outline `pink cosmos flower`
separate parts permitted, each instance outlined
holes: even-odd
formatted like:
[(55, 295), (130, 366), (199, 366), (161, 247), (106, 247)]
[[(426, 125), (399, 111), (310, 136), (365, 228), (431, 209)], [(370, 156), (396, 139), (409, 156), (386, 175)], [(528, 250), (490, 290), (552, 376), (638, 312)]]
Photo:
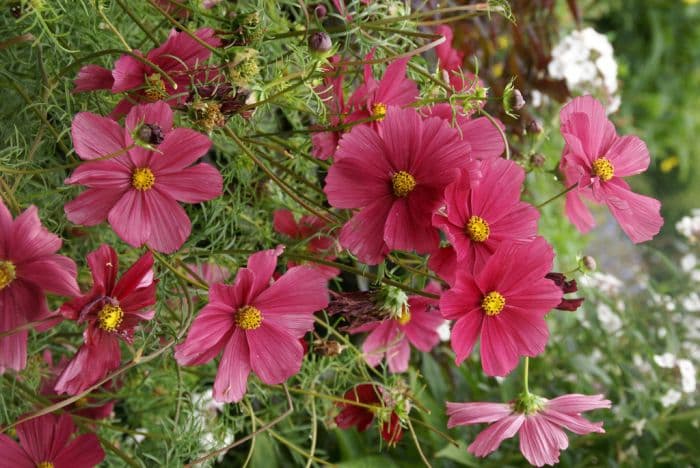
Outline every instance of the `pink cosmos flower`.
[[(406, 77), (406, 70), (409, 58), (401, 58), (388, 65), (382, 78), (378, 82), (373, 75), (372, 66), (368, 63), (364, 68), (364, 83), (357, 88), (348, 101), (349, 106), (355, 111), (347, 117), (346, 122), (353, 122), (358, 120), (374, 118), (370, 125), (377, 129), (382, 127), (378, 124), (384, 120), (389, 106), (405, 106), (414, 102), (419, 97), (418, 84)], [(370, 61), (373, 57), (373, 52), (371, 52), (364, 58)]]
[[(313, 215), (308, 215), (302, 216), (297, 222), (290, 210), (279, 209), (274, 211), (273, 225), (276, 232), (282, 234), (291, 239), (299, 241), (304, 241), (309, 240), (307, 250), (313, 254), (322, 253), (327, 254), (331, 252), (335, 249), (335, 240), (323, 232), (329, 230), (325, 221)], [(340, 274), (340, 270), (333, 267), (317, 264), (310, 263), (309, 266), (316, 269), (325, 276), (330, 279)], [(323, 259), (330, 260), (337, 258), (333, 255), (324, 255)], [(296, 266), (295, 262), (289, 262), (288, 266)]]
[(158, 280), (154, 279), (152, 254), (148, 251), (124, 273), (118, 281), (119, 261), (116, 253), (109, 245), (103, 245), (86, 256), (92, 274), (93, 286), (89, 292), (63, 305), (60, 310), (64, 316), (79, 323), (88, 323), (83, 335), (84, 342), (59, 376), (54, 389), (59, 394), (66, 393), (74, 395), (82, 392), (104, 377), (111, 371), (119, 367), (121, 361), (120, 338), (129, 343), (133, 341), (134, 329), (141, 320), (151, 320), (156, 312), (148, 307), (156, 303), (155, 293)]
[[(350, 108), (346, 106), (343, 87), (344, 75), (344, 68), (338, 65), (341, 59), (339, 55), (329, 58), (330, 66), (326, 71), (324, 78), (323, 85), (319, 86), (316, 91), (324, 102), (327, 108), (330, 126), (335, 127), (343, 123), (345, 118), (350, 111)], [(325, 160), (333, 156), (336, 150), (339, 140), (342, 135), (343, 131), (326, 131), (324, 132), (316, 131), (311, 134), (312, 148), (312, 155), (318, 159)]]
[(211, 142), (207, 136), (186, 128), (172, 128), (172, 110), (163, 102), (136, 106), (128, 113), (125, 130), (111, 119), (87, 112), (76, 114), (72, 126), (73, 141), (77, 154), (87, 162), (78, 167), (65, 183), (85, 185), (89, 188), (64, 206), (69, 221), (91, 227), (106, 220), (121, 239), (135, 248), (145, 244), (158, 251), (170, 253), (180, 248), (191, 232), (191, 223), (185, 211), (177, 202), (198, 203), (218, 197), (222, 192), (223, 180), (217, 169), (206, 163), (191, 165), (209, 150)]
[(558, 305), (563, 297), (561, 289), (544, 276), (551, 271), (554, 254), (552, 249), (543, 238), (539, 237), (528, 243), (503, 242), (474, 277), (465, 269), (457, 269), (456, 285), (443, 294), (440, 301), (440, 309), (445, 319), (456, 320), (451, 333), (451, 344), (456, 356), (456, 364), (460, 365), (471, 352), (478, 338), (481, 337), (480, 353), (484, 372), (492, 376), (504, 376), (513, 370), (521, 356), (535, 356), (543, 352), (548, 339), (549, 333), (544, 317), (550, 310)]
[[(129, 55), (122, 55), (116, 62), (112, 71), (96, 65), (88, 65), (81, 68), (75, 80), (76, 87), (73, 92), (80, 92), (103, 89), (109, 89), (113, 93), (128, 92), (128, 97), (119, 102), (112, 115), (117, 117), (128, 113), (134, 102), (154, 102), (165, 98), (172, 104), (182, 102), (187, 95), (187, 91), (192, 81), (203, 82), (207, 80), (207, 75), (217, 75), (201, 65), (211, 56), (211, 51), (185, 33), (172, 30), (166, 42), (147, 53), (146, 58), (166, 73), (176, 83), (177, 89), (156, 70)], [(219, 46), (221, 42), (216, 36), (212, 28), (201, 28), (194, 33), (199, 39), (213, 47)], [(133, 50), (136, 55), (143, 55), (139, 50)]]
[[(437, 300), (415, 295), (408, 298), (408, 307), (402, 309), (400, 316), (368, 323), (352, 329), (351, 333), (369, 332), (362, 346), (365, 359), (370, 366), (376, 366), (385, 358), (390, 372), (395, 373), (407, 372), (410, 355), (410, 344), (424, 352), (429, 352), (440, 340), (437, 329), (444, 321), (442, 317), (432, 310), (438, 307)], [(425, 291), (440, 294), (440, 289), (438, 285), (431, 283)]]
[(58, 468), (92, 468), (104, 460), (105, 454), (96, 435), (92, 433), (71, 437), (75, 433), (76, 429), (70, 415), (64, 413), (60, 415), (48, 414), (28, 420), (16, 426), (19, 444), (5, 434), (0, 434), (0, 457), (3, 461), (3, 466), (18, 468), (45, 468), (49, 467)]
[(444, 70), (460, 70), (463, 63), (465, 54), (452, 46), (453, 38), (453, 32), (452, 28), (446, 25), (438, 25), (436, 28), (436, 33), (445, 37), (446, 41), (434, 48), (438, 59), (440, 68)]
[[(49, 311), (45, 297), (46, 292), (72, 297), (80, 293), (76, 279), (77, 268), (73, 260), (55, 253), (60, 249), (62, 242), (60, 238), (46, 230), (41, 224), (35, 206), (31, 206), (14, 220), (2, 200), (0, 198), (0, 333), (8, 332), (28, 323), (42, 320), (52, 315)], [(21, 370), (26, 366), (28, 330), (22, 330), (0, 338), (0, 375), (7, 369)]]
[(456, 279), (456, 274), (458, 265), (456, 252), (452, 246), (443, 246), (431, 253), (428, 262), (429, 268), (434, 272), (450, 286), (454, 286)]
[(248, 377), (252, 369), (265, 384), (279, 384), (298, 372), (302, 364), (303, 350), (299, 338), (314, 327), (314, 312), (323, 308), (328, 304), (328, 293), (325, 278), (314, 269), (302, 266), (291, 268), (277, 280), (271, 283), (277, 260), (283, 250), (281, 246), (276, 249), (257, 252), (249, 257), (247, 268), (240, 268), (232, 285), (214, 284), (209, 289), (209, 302), (196, 317), (184, 343), (177, 346), (175, 356), (180, 365), (198, 365), (206, 363), (223, 351), (214, 386), (214, 397), (217, 401), (236, 402), (242, 399), (246, 391)]
[(660, 214), (660, 201), (634, 193), (622, 178), (643, 172), (647, 169), (650, 161), (648, 150), (644, 142), (635, 136), (618, 136), (612, 123), (607, 119), (604, 108), (596, 99), (590, 96), (583, 96), (573, 100), (563, 108), (560, 114), (561, 131), (566, 143), (560, 165), (568, 186), (578, 184), (575, 189), (566, 194), (566, 214), (580, 232), (588, 232), (595, 224), (592, 214), (584, 204), (582, 198), (606, 204), (628, 237), (636, 244), (652, 239), (659, 231), (664, 222)]
[(391, 249), (414, 250), (420, 253), (430, 252), (439, 246), (438, 230), (431, 226), (431, 215), (441, 202), (443, 190), (456, 176), (459, 169), (469, 163), (469, 144), (459, 139), (458, 132), (440, 118), (422, 119), (415, 110), (391, 107), (383, 121), (381, 133), (368, 126), (356, 126), (341, 139), (334, 163), (329, 170), (324, 190), (331, 205), (338, 208), (360, 208), (359, 212), (342, 228), (339, 238), (341, 244), (366, 264), (378, 264)]
[(604, 433), (602, 421), (592, 423), (581, 416), (581, 412), (611, 407), (611, 402), (600, 395), (589, 396), (578, 394), (568, 394), (549, 400), (529, 395), (531, 402), (531, 408), (521, 408), (517, 401), (511, 404), (479, 402), (473, 403), (457, 403), (447, 402), (448, 428), (457, 426), (484, 423), (492, 423), (489, 427), (480, 433), (468, 448), (469, 452), (482, 458), (496, 450), (503, 440), (510, 438), (519, 432), (520, 442), (520, 450), (529, 463), (536, 466), (553, 465), (559, 462), (560, 451), (568, 448), (568, 439), (562, 428), (581, 435), (595, 432)]
[(360, 384), (345, 393), (343, 399), (372, 406), (378, 406), (377, 410), (363, 406), (354, 405), (350, 403), (335, 403), (342, 410), (335, 418), (336, 425), (342, 429), (348, 429), (354, 426), (360, 432), (366, 431), (372, 423), (376, 415), (381, 414), (380, 408), (386, 408), (392, 412), (381, 423), (380, 433), (383, 439), (390, 445), (396, 445), (402, 438), (403, 432), (398, 415), (391, 407), (391, 399), (386, 393), (383, 388), (372, 384)]
[(433, 214), (433, 225), (441, 229), (454, 248), (457, 255), (457, 261), (475, 274), (480, 270), (499, 244), (505, 241), (526, 242), (534, 239), (537, 234), (537, 222), (539, 218), (539, 212), (529, 204), (519, 201), (525, 174), (521, 167), (511, 161), (498, 158), (483, 161), (480, 168), (481, 176), (477, 185), (471, 182), (472, 176), (463, 168), (459, 177), (445, 189), (446, 214), (440, 213)]

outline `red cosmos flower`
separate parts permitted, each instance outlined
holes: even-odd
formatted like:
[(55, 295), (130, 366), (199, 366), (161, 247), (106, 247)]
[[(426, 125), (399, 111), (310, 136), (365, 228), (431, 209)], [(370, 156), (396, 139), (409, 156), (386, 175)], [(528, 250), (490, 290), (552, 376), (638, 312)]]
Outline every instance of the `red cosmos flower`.
[(446, 214), (439, 213), (433, 214), (433, 225), (441, 229), (454, 248), (459, 263), (474, 273), (478, 272), (493, 253), (499, 244), (505, 241), (526, 242), (534, 239), (537, 234), (537, 224), (540, 214), (532, 205), (519, 201), (525, 174), (521, 167), (511, 161), (498, 158), (483, 161), (480, 166), (481, 177), (477, 185), (471, 182), (472, 176), (463, 168), (459, 177), (445, 189)]
[[(407, 372), (410, 355), (410, 344), (424, 352), (429, 352), (440, 340), (437, 329), (444, 321), (442, 317), (432, 310), (438, 306), (437, 300), (415, 295), (408, 298), (408, 307), (403, 309), (401, 315), (381, 321), (371, 322), (352, 329), (350, 333), (370, 332), (367, 336), (362, 347), (365, 359), (369, 365), (376, 366), (385, 358), (390, 372), (395, 373)], [(427, 287), (426, 291), (440, 294), (439, 286), (432, 284)]]
[[(392, 403), (381, 387), (371, 384), (360, 384), (345, 393), (343, 399), (352, 401), (385, 409), (392, 412), (381, 423), (381, 437), (390, 445), (395, 445), (401, 440), (403, 433), (399, 418), (396, 412), (392, 410)], [(376, 414), (381, 414), (376, 410), (350, 403), (335, 403), (341, 409), (340, 413), (334, 418), (338, 428), (345, 429), (355, 426), (358, 431), (363, 432), (367, 430), (372, 423)]]
[(186, 128), (172, 129), (172, 110), (163, 102), (133, 107), (126, 119), (126, 130), (108, 118), (85, 112), (75, 115), (72, 126), (72, 135), (76, 152), (86, 162), (75, 170), (65, 183), (85, 185), (89, 188), (64, 207), (69, 220), (74, 223), (91, 226), (107, 220), (120, 238), (135, 248), (145, 244), (158, 251), (170, 253), (180, 248), (191, 232), (191, 223), (185, 211), (177, 202), (198, 203), (218, 197), (222, 192), (223, 180), (217, 169), (206, 163), (191, 165), (209, 150), (211, 142), (207, 136)]
[[(304, 241), (308, 240), (308, 251), (312, 253), (328, 253), (334, 251), (335, 241), (332, 237), (322, 233), (328, 229), (325, 221), (313, 215), (306, 215), (301, 217), (299, 221), (295, 221), (294, 216), (290, 210), (279, 209), (274, 212), (273, 224), (275, 231), (292, 239), (300, 241)], [(340, 270), (333, 267), (317, 264), (310, 263), (308, 266), (316, 269), (329, 279), (334, 277), (340, 274)], [(327, 260), (335, 260), (335, 255), (323, 256)], [(289, 262), (287, 266), (296, 266), (295, 262)]]
[[(31, 206), (14, 220), (2, 200), (0, 198), (0, 333), (11, 331), (27, 323), (42, 320), (50, 316), (45, 297), (45, 291), (71, 297), (80, 293), (76, 279), (77, 269), (73, 260), (55, 253), (62, 245), (61, 239), (44, 228), (41, 224), (35, 206)], [(0, 338), (0, 374), (4, 373), (5, 369), (22, 370), (26, 365), (27, 329)]]
[(55, 386), (56, 393), (79, 394), (104, 377), (111, 371), (119, 367), (121, 361), (120, 338), (129, 343), (132, 343), (134, 329), (141, 320), (151, 320), (155, 314), (154, 310), (143, 310), (156, 303), (155, 291), (158, 280), (154, 279), (152, 254), (148, 251), (124, 273), (118, 281), (119, 261), (116, 253), (109, 245), (103, 245), (86, 256), (92, 274), (93, 286), (89, 292), (61, 306), (61, 312), (65, 317), (82, 323), (87, 322), (87, 327), (83, 333), (84, 342), (60, 375)]
[[(114, 69), (111, 71), (97, 65), (88, 65), (81, 68), (75, 80), (76, 87), (73, 92), (80, 92), (103, 89), (109, 89), (113, 93), (128, 92), (128, 98), (122, 99), (111, 115), (117, 117), (128, 113), (134, 102), (153, 102), (165, 99), (171, 104), (182, 102), (187, 95), (187, 91), (192, 82), (206, 82), (207, 73), (215, 74), (200, 65), (210, 57), (211, 51), (184, 32), (172, 30), (166, 42), (146, 55), (147, 59), (165, 72), (176, 83), (177, 89), (156, 70), (129, 55), (123, 55), (115, 62)], [(220, 40), (215, 37), (214, 29), (202, 28), (193, 33), (200, 39), (214, 48), (220, 45)], [(143, 56), (139, 50), (133, 50), (135, 54)], [(176, 94), (182, 97), (170, 98)]]
[(663, 224), (663, 219), (660, 215), (660, 202), (652, 198), (633, 193), (628, 184), (621, 178), (641, 173), (647, 169), (650, 161), (648, 150), (644, 142), (635, 136), (618, 137), (612, 123), (607, 118), (603, 106), (592, 96), (583, 96), (573, 100), (562, 109), (560, 116), (562, 134), (566, 142), (560, 166), (568, 185), (578, 184), (575, 189), (566, 194), (566, 214), (580, 232), (588, 232), (595, 224), (592, 214), (584, 204), (581, 197), (600, 203), (605, 203), (628, 237), (635, 243), (647, 241), (656, 235)]
[(438, 59), (440, 68), (444, 70), (460, 70), (464, 60), (465, 53), (452, 47), (453, 37), (453, 32), (452, 28), (446, 25), (438, 25), (436, 28), (436, 33), (444, 36), (446, 41), (434, 48)]
[(544, 276), (551, 270), (554, 254), (551, 248), (543, 238), (539, 237), (528, 243), (502, 242), (481, 270), (473, 277), (466, 269), (457, 269), (456, 284), (441, 296), (440, 309), (445, 319), (456, 320), (451, 333), (451, 344), (456, 356), (456, 364), (460, 365), (471, 352), (479, 336), (481, 337), (481, 359), (484, 372), (492, 376), (505, 376), (517, 365), (520, 356), (535, 356), (543, 352), (549, 335), (544, 316), (562, 300), (562, 290)]
[(468, 448), (469, 452), (482, 458), (496, 450), (504, 439), (512, 438), (515, 434), (520, 433), (520, 450), (529, 463), (536, 466), (553, 465), (559, 462), (560, 451), (568, 448), (568, 439), (562, 427), (577, 434), (604, 433), (603, 422), (592, 423), (581, 416), (581, 412), (610, 407), (612, 403), (601, 395), (590, 396), (577, 394), (569, 394), (549, 400), (528, 394), (529, 404), (524, 405), (517, 401), (509, 404), (481, 402), (469, 403), (457, 403), (447, 402), (448, 428), (483, 423), (492, 423), (489, 427), (480, 433)]
[(235, 402), (240, 401), (246, 392), (247, 380), (252, 369), (265, 384), (279, 384), (298, 372), (302, 363), (303, 349), (299, 340), (305, 333), (313, 328), (314, 312), (323, 308), (328, 304), (328, 295), (325, 278), (312, 268), (304, 267), (293, 267), (271, 284), (278, 257), (284, 249), (280, 247), (256, 253), (249, 257), (247, 268), (240, 268), (233, 285), (215, 284), (210, 287), (209, 302), (196, 317), (185, 341), (176, 347), (175, 357), (180, 365), (199, 365), (208, 362), (224, 350), (214, 385), (214, 397), (216, 401)]
[(440, 205), (444, 188), (457, 176), (457, 170), (469, 163), (469, 144), (459, 139), (458, 132), (440, 118), (428, 118), (423, 121), (415, 110), (391, 107), (383, 121), (381, 133), (368, 126), (356, 126), (341, 139), (334, 163), (329, 170), (324, 190), (331, 205), (340, 208), (360, 208), (359, 212), (342, 228), (339, 238), (341, 245), (348, 249), (364, 263), (377, 265), (391, 249), (414, 250), (420, 253), (430, 252), (439, 245), (438, 230), (431, 226), (432, 213)]
[(101, 447), (97, 437), (94, 433), (80, 435), (71, 439), (76, 429), (70, 416), (64, 413), (60, 415), (48, 414), (28, 420), (16, 426), (19, 444), (5, 434), (0, 434), (0, 457), (4, 466), (16, 468), (91, 468), (104, 461), (105, 454)]
[[(368, 63), (364, 68), (364, 83), (357, 88), (348, 101), (349, 106), (356, 110), (346, 118), (346, 122), (353, 122), (358, 120), (374, 118), (370, 125), (379, 130), (379, 123), (385, 118), (389, 106), (403, 106), (413, 103), (419, 96), (418, 88), (415, 82), (406, 77), (406, 69), (409, 58), (401, 58), (388, 65), (384, 74), (379, 82), (373, 76), (372, 66)], [(370, 52), (364, 60), (371, 60), (374, 52)]]

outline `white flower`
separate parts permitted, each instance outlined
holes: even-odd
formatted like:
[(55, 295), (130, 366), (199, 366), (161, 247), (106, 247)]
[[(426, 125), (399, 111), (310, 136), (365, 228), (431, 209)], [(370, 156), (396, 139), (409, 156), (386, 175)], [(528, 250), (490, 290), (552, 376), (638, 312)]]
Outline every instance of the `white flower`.
[(593, 272), (589, 274), (582, 276), (580, 280), (581, 285), (585, 287), (598, 290), (603, 294), (607, 296), (614, 296), (619, 294), (623, 286), (623, 282), (613, 275), (600, 272)]
[(451, 332), (450, 327), (450, 323), (449, 321), (445, 321), (437, 328), (437, 332), (439, 336), (441, 341), (445, 342), (450, 340)]
[(674, 389), (669, 389), (665, 395), (661, 397), (660, 401), (663, 407), (667, 407), (672, 406), (679, 402), (681, 398), (682, 394)]
[(636, 421), (630, 424), (633, 429), (634, 429), (637, 436), (641, 436), (643, 432), (646, 425), (647, 420), (644, 418), (641, 419)]
[(680, 261), (681, 269), (685, 272), (689, 272), (695, 268), (697, 264), (697, 259), (695, 255), (690, 253), (683, 256)]
[(676, 223), (676, 227), (677, 231), (688, 239), (692, 243), (696, 242), (700, 236), (700, 209), (693, 209), (690, 216), (686, 216)]
[(691, 292), (689, 295), (681, 300), (681, 304), (685, 310), (691, 312), (695, 312), (700, 311), (700, 296), (695, 292)]
[(611, 308), (606, 304), (602, 303), (597, 305), (597, 313), (598, 319), (604, 329), (611, 333), (614, 333), (620, 330), (622, 326), (622, 322), (619, 316), (613, 312)]
[(660, 367), (665, 368), (673, 368), (676, 364), (676, 356), (671, 353), (667, 352), (661, 355), (654, 355), (653, 358), (654, 362)]
[(696, 371), (694, 366), (690, 360), (684, 359), (679, 359), (677, 363), (681, 376), (681, 385), (683, 392), (688, 393), (694, 393), (696, 390)]

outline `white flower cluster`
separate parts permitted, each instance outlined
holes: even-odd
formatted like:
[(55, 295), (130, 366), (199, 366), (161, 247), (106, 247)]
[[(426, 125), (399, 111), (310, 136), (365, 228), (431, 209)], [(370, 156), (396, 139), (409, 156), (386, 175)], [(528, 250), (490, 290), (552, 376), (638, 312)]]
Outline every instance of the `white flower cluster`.
[[(193, 394), (192, 399), (195, 411), (194, 414), (194, 422), (200, 431), (200, 446), (203, 454), (209, 453), (232, 444), (235, 438), (232, 429), (227, 427), (222, 431), (212, 432), (211, 427), (213, 427), (219, 413), (223, 409), (224, 403), (214, 401), (212, 388), (200, 393)], [(217, 461), (222, 462), (225, 452), (217, 456)]]
[(676, 223), (676, 230), (685, 237), (692, 243), (696, 243), (700, 238), (700, 209), (696, 209), (691, 210), (691, 215), (683, 217), (680, 221)]
[[(696, 375), (696, 371), (695, 367), (691, 361), (687, 359), (678, 359), (671, 353), (667, 352), (660, 355), (653, 355), (654, 362), (660, 367), (670, 369), (677, 367), (680, 373), (681, 383), (681, 389), (683, 393), (693, 395), (697, 388)], [(667, 407), (674, 405), (680, 401), (682, 393), (674, 389), (670, 389), (660, 399), (662, 406)]]
[(616, 111), (620, 104), (620, 97), (618, 93), (617, 70), (617, 64), (614, 58), (612, 45), (607, 38), (590, 27), (579, 31), (574, 31), (569, 35), (563, 38), (552, 50), (552, 58), (548, 66), (548, 72), (552, 78), (565, 80), (569, 90), (576, 93), (591, 94), (601, 99), (606, 105), (606, 110), (608, 114)]

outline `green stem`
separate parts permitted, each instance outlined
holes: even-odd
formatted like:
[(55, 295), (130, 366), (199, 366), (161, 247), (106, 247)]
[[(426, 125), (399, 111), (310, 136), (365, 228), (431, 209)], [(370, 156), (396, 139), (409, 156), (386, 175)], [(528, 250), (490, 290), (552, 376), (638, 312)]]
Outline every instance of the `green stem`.
[(569, 192), (578, 186), (578, 182), (572, 185), (556, 195), (536, 206), (539, 209), (553, 201)]
[(160, 43), (156, 37), (152, 33), (139, 19), (129, 8), (124, 2), (123, 0), (116, 0), (116, 2), (121, 8), (131, 19), (146, 35), (154, 44), (157, 48), (160, 44)]
[(524, 361), (523, 380), (524, 392), (526, 395), (530, 395), (529, 388), (529, 357), (525, 356)]

